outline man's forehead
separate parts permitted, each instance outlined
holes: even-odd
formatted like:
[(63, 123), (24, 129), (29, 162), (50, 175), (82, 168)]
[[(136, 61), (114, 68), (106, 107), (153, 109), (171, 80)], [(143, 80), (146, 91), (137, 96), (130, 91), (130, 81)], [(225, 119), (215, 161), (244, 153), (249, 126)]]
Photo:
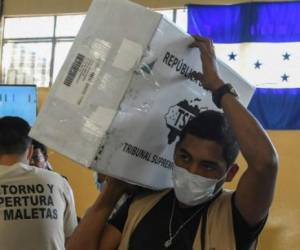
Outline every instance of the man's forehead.
[(187, 133), (181, 141), (180, 143), (181, 145), (198, 144), (208, 144), (216, 146), (222, 148), (221, 145), (216, 142), (216, 141), (204, 138), (194, 135), (190, 133)]
[(226, 163), (223, 153), (223, 149), (221, 145), (214, 141), (198, 137), (188, 133), (178, 145), (178, 149), (182, 151), (186, 152), (196, 157), (205, 158), (205, 160), (212, 160), (224, 163)]

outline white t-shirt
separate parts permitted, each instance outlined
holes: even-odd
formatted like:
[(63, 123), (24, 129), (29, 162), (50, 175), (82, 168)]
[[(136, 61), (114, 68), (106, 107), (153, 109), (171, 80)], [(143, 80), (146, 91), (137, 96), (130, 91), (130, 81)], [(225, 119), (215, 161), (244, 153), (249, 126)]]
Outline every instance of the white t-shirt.
[(0, 250), (60, 250), (65, 249), (65, 239), (71, 235), (77, 225), (77, 221), (73, 195), (72, 191), (67, 181), (57, 173), (20, 163), (10, 166), (4, 166), (0, 165)]

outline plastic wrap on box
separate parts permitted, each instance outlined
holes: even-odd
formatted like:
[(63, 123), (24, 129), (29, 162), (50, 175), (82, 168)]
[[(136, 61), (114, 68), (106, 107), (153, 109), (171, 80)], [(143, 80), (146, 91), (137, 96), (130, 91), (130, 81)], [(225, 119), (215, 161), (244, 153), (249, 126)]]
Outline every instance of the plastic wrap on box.
[[(171, 187), (171, 170), (173, 166), (173, 151), (180, 132), (189, 120), (204, 110), (216, 108), (211, 99), (211, 94), (203, 89), (200, 81), (191, 76), (196, 72), (201, 72), (200, 50), (187, 48), (194, 39), (158, 14), (125, 0), (94, 0), (83, 25), (50, 93), (49, 97), (31, 133), (33, 137), (83, 165), (90, 166), (97, 171), (123, 180), (154, 189), (160, 189)], [(220, 75), (225, 82), (230, 82), (239, 93), (241, 102), (246, 106), (255, 90), (237, 74), (218, 61)]]
[(126, 1), (112, 0), (94, 0), (91, 5), (86, 18), (62, 67), (43, 107), (31, 132), (31, 136), (57, 151), (86, 166), (90, 166), (94, 158), (98, 148), (118, 109), (120, 103), (131, 79), (133, 72), (141, 58), (146, 47), (162, 17), (161, 14), (155, 13), (141, 6)]

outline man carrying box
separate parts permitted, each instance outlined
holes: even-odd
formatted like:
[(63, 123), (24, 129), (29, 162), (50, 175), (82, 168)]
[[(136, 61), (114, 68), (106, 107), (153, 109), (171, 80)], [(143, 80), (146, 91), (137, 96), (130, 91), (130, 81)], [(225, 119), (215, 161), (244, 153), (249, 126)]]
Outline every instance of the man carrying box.
[[(214, 111), (205, 111), (190, 121), (182, 131), (174, 153), (175, 166), (173, 170), (173, 176), (174, 190), (169, 190), (140, 195), (128, 201), (122, 206), (114, 217), (108, 221), (109, 216), (114, 206), (123, 193), (129, 190), (129, 185), (112, 178), (108, 180), (106, 188), (96, 201), (72, 236), (67, 248), (69, 250), (83, 249), (88, 250), (128, 249), (132, 250), (141, 249), (145, 250), (172, 249), (195, 249), (226, 250), (255, 249), (257, 238), (265, 223), (272, 201), (277, 173), (278, 163), (277, 153), (266, 133), (258, 123), (238, 101), (236, 93), (229, 84), (225, 84), (218, 75), (213, 45), (211, 41), (195, 35), (195, 42), (190, 46), (200, 48), (204, 74), (194, 76), (201, 80), (203, 87), (212, 93), (214, 104), (223, 109), (224, 114)], [(238, 145), (248, 165), (247, 169), (239, 181), (236, 191), (230, 192), (222, 189), (224, 182), (232, 180), (239, 168), (234, 163), (239, 150)]]

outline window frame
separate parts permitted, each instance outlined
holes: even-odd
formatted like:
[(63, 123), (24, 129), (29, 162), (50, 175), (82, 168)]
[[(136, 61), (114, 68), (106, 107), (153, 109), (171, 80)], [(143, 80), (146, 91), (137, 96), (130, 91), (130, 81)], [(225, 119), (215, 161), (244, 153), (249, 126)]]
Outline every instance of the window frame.
[(41, 17), (36, 15), (32, 16), (3, 16), (2, 18), (1, 25), (2, 31), (1, 38), (1, 42), (0, 47), (1, 45), (0, 60), (1, 61), (0, 78), (2, 83), (5, 84), (5, 79), (3, 79), (3, 49), (5, 44), (12, 43), (10, 44), (19, 43), (42, 43), (44, 42), (51, 43), (50, 65), (49, 72), (49, 83), (47, 83), (49, 88), (54, 84), (53, 80), (54, 74), (53, 76), (54, 72), (55, 54), (56, 44), (60, 42), (74, 42), (76, 36), (55, 36), (56, 32), (57, 24), (57, 17), (62, 16), (67, 16), (84, 15), (87, 13), (76, 13), (72, 14), (52, 15), (44, 15), (46, 16), (53, 17), (54, 19), (54, 23), (53, 27), (52, 36), (46, 37), (39, 37), (17, 38), (4, 38), (4, 29), (5, 19), (10, 18), (34, 17)]
[[(42, 15), (45, 16), (54, 17), (53, 32), (52, 36), (46, 37), (39, 37), (17, 38), (4, 38), (4, 26), (6, 18), (11, 18), (34, 17), (40, 17), (41, 15), (16, 16), (2, 16), (0, 27), (2, 31), (0, 37), (0, 47), (1, 45), (0, 54), (0, 60), (1, 64), (0, 73), (0, 78), (2, 83), (5, 84), (5, 79), (3, 79), (3, 49), (5, 44), (10, 43), (38, 43), (47, 42), (51, 43), (50, 67), (49, 72), (49, 82), (47, 87), (51, 87), (54, 83), (54, 72), (55, 56), (56, 44), (60, 42), (74, 42), (76, 36), (56, 36), (57, 22), (58, 17), (63, 16), (86, 15), (86, 13), (65, 13), (67, 14), (46, 15)], [(168, 10), (168, 11), (172, 10), (172, 22), (176, 23), (177, 19), (177, 11), (186, 9), (186, 7), (180, 7), (176, 8), (153, 9), (153, 11), (163, 11)]]

